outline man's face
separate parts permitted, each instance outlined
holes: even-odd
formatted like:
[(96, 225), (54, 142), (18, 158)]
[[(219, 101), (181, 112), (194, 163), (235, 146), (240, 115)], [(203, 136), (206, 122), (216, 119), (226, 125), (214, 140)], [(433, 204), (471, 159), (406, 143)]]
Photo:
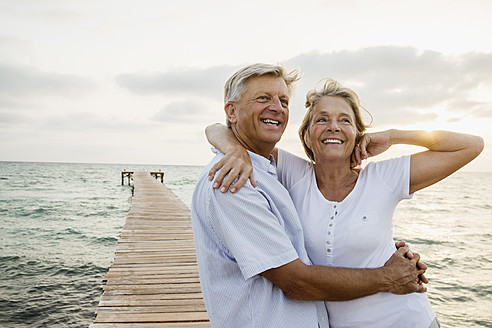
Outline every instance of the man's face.
[(263, 76), (254, 76), (248, 79), (246, 83), (246, 89), (242, 96), (240, 101), (232, 104), (234, 107), (233, 116), (229, 118), (235, 131), (236, 136), (243, 144), (247, 148), (261, 155), (268, 156), (282, 136), (288, 122), (289, 112), (289, 92), (285, 81), (281, 78), (264, 74)]

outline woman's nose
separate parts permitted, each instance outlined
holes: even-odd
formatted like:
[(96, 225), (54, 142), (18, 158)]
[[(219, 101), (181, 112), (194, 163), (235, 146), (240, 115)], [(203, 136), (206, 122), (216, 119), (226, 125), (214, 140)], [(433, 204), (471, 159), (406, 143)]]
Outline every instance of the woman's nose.
[(328, 130), (331, 132), (339, 132), (340, 130), (338, 123), (338, 121), (334, 119), (333, 119), (328, 122)]

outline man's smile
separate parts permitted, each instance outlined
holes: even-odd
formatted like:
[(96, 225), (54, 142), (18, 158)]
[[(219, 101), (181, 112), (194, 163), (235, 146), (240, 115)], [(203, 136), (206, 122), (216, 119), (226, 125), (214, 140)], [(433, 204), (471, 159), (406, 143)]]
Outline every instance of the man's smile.
[(280, 124), (280, 122), (275, 120), (269, 119), (261, 119), (261, 123), (262, 122), (266, 124), (279, 126)]

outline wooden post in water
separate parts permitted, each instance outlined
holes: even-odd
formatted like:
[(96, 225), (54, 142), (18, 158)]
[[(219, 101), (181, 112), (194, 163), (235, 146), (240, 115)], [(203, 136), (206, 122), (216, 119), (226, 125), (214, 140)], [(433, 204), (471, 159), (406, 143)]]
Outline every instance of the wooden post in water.
[(201, 293), (191, 222), (191, 213), (184, 203), (166, 187), (147, 172), (134, 172), (133, 177), (134, 194), (130, 211), (117, 244), (113, 263), (104, 279), (106, 283), (97, 309), (95, 321), (89, 328), (168, 327), (211, 328)]
[(161, 183), (165, 182), (164, 181), (164, 172), (158, 171), (160, 172), (150, 172), (151, 175), (156, 179), (160, 178)]
[(128, 184), (130, 187), (130, 182), (132, 178), (132, 174), (135, 172), (132, 171), (122, 171), (121, 173), (122, 185), (124, 185), (124, 180), (126, 176), (128, 179)]

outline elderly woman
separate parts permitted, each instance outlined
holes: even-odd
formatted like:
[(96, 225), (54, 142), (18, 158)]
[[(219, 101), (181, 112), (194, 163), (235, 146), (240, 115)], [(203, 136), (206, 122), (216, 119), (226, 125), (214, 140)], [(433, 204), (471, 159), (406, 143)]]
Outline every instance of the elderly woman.
[[(357, 268), (370, 268), (383, 266), (396, 250), (392, 235), (392, 217), (395, 209), (400, 200), (412, 197), (413, 193), (437, 182), (456, 171), (476, 157), (483, 148), (483, 140), (477, 136), (441, 131), (430, 132), (393, 130), (363, 135), (366, 128), (360, 113), (360, 101), (355, 92), (342, 86), (336, 81), (327, 79), (321, 88), (312, 89), (307, 95), (306, 106), (308, 110), (299, 131), (302, 143), (310, 162), (279, 149), (274, 151), (277, 167), (278, 178), (289, 192), (301, 219), (308, 254), (314, 264), (321, 265)], [(389, 293), (379, 293), (347, 302), (325, 302), (329, 315), (330, 327), (420, 327), (440, 327), (426, 294), (397, 295)], [(244, 158), (246, 152), (232, 143), (230, 137), (224, 138), (227, 128), (215, 125), (207, 128), (207, 136), (212, 144), (225, 152), (235, 152), (236, 156), (221, 163), (211, 171), (211, 176), (222, 166), (222, 170), (217, 174), (215, 187), (229, 174), (223, 182), (221, 190), (225, 192), (240, 171), (241, 180), (232, 185), (236, 193), (249, 176), (251, 171), (246, 162), (238, 164), (235, 159), (238, 153)], [(363, 169), (354, 168), (362, 159), (379, 154), (395, 144), (406, 144), (427, 147), (426, 151), (393, 159), (370, 163)]]

